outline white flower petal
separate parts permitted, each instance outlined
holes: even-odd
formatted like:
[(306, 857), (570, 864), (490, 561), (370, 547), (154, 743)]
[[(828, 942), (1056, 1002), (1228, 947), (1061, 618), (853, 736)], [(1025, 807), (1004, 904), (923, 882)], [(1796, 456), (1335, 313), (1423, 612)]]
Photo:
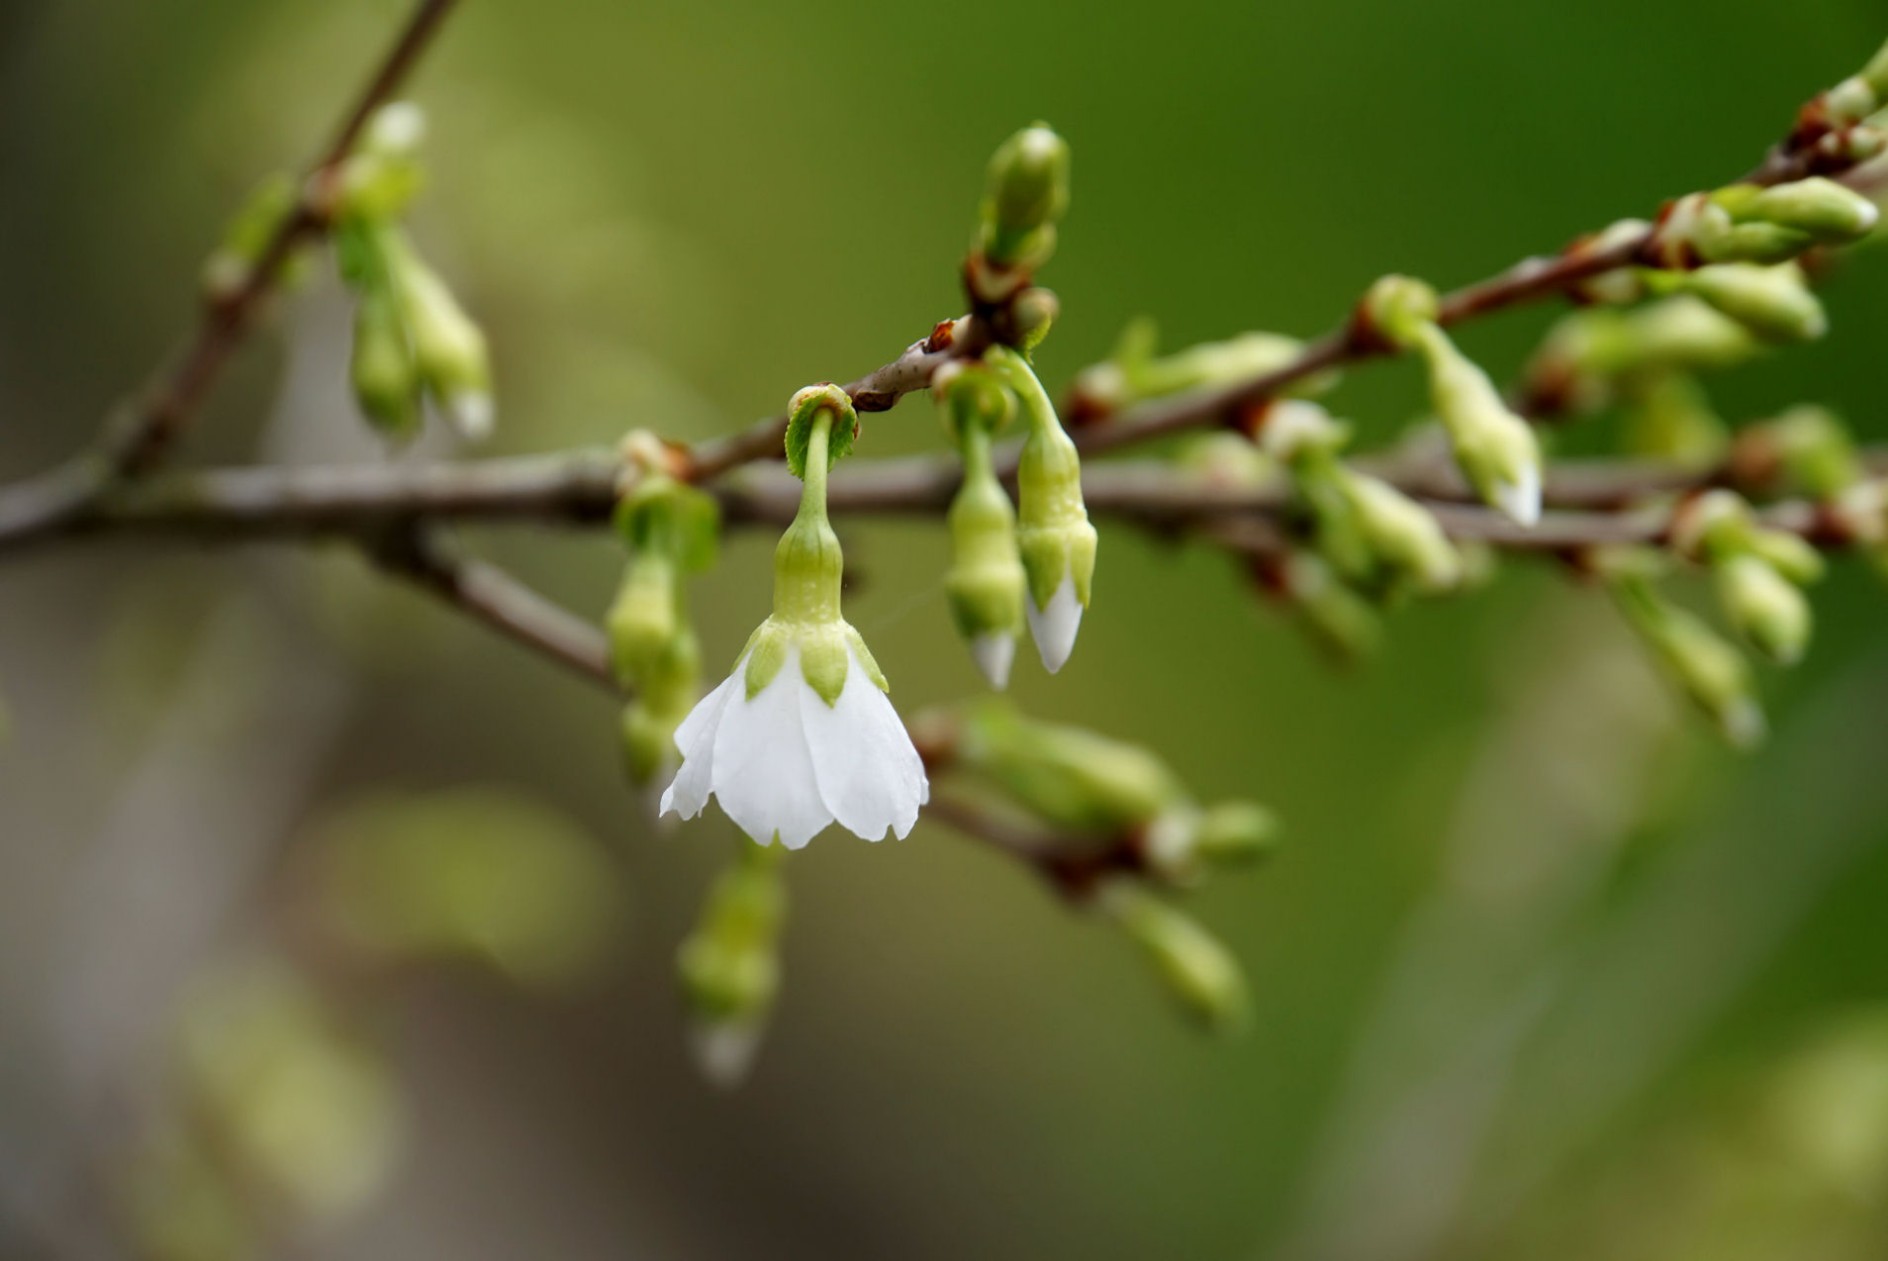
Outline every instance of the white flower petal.
[(491, 395), (480, 392), (461, 392), (446, 400), (444, 410), (453, 426), (465, 441), (473, 443), (483, 442), (490, 437), (495, 427), (495, 404)]
[(1005, 691), (1010, 676), (1015, 650), (1015, 636), (1006, 632), (993, 632), (972, 637), (970, 647), (973, 657), (992, 688)]
[(1529, 462), (1521, 467), (1517, 481), (1497, 483), (1494, 492), (1497, 508), (1520, 526), (1530, 528), (1537, 524), (1540, 518), (1542, 492), (1539, 466)]
[(779, 671), (758, 696), (748, 700), (743, 686), (728, 703), (714, 738), (713, 791), (727, 815), (755, 841), (768, 844), (776, 834), (787, 849), (799, 849), (834, 819), (820, 796), (801, 718), (801, 692), (810, 690), (801, 673), (798, 647), (793, 647)]
[(748, 1076), (757, 1057), (764, 1030), (758, 1022), (742, 1021), (699, 1022), (689, 1029), (688, 1038), (691, 1053), (699, 1070), (711, 1085), (727, 1091), (738, 1087)]
[(1058, 672), (1070, 656), (1078, 633), (1084, 609), (1077, 599), (1072, 576), (1065, 576), (1053, 594), (1046, 608), (1038, 611), (1033, 596), (1025, 604), (1027, 619), (1043, 665), (1051, 673)]
[(659, 815), (675, 811), (683, 818), (694, 818), (704, 808), (712, 788), (715, 734), (730, 699), (737, 687), (744, 686), (744, 658), (725, 681), (701, 700), (678, 727), (674, 736), (676, 746), (683, 756), (682, 763), (660, 801)]
[(821, 796), (837, 821), (856, 835), (876, 842), (889, 830), (902, 840), (914, 825), (921, 805), (928, 800), (928, 781), (920, 758), (904, 725), (885, 693), (878, 688), (850, 651), (847, 678), (837, 703), (830, 707), (808, 686), (803, 689), (802, 717)]

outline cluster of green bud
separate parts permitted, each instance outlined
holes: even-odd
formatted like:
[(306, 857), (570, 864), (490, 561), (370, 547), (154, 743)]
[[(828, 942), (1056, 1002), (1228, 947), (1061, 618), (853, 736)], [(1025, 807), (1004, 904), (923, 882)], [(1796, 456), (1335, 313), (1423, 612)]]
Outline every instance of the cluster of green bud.
[(1018, 503), (1017, 539), (1029, 590), (1025, 614), (1043, 664), (1052, 673), (1060, 669), (1072, 651), (1082, 616), (1090, 602), (1098, 539), (1085, 507), (1078, 450), (1062, 426), (1053, 405), (1025, 357), (1001, 345), (986, 352), (985, 360), (1014, 398), (1026, 432), (1019, 458), (1017, 477)]
[(1811, 177), (1770, 187), (1740, 184), (1684, 198), (1673, 204), (1657, 232), (1651, 252), (1674, 270), (1697, 264), (1744, 263), (1766, 265), (1791, 261), (1815, 246), (1850, 244), (1871, 232), (1879, 219), (1878, 207), (1856, 191), (1823, 177)]
[(786, 891), (781, 871), (782, 848), (742, 841), (739, 857), (714, 880), (695, 929), (678, 948), (677, 967), (682, 993), (691, 1024), (691, 1038), (699, 1067), (712, 1083), (726, 1088), (740, 1084), (751, 1067), (780, 986), (779, 942), (786, 911)]
[(1017, 535), (1016, 512), (994, 469), (992, 439), (1017, 410), (1016, 398), (992, 370), (982, 365), (959, 363), (938, 374), (933, 383), (934, 394), (943, 405), (946, 426), (962, 457), (963, 481), (947, 515), (953, 554), (945, 583), (955, 624), (992, 688), (1006, 688), (1017, 640), (1024, 627), (1027, 580)]
[(1761, 343), (1780, 345), (1819, 339), (1827, 330), (1827, 319), (1820, 302), (1811, 291), (1801, 267), (1796, 264), (1717, 263), (1686, 271), (1650, 273), (1647, 281), (1655, 293), (1690, 293), (1733, 321)]
[[(1155, 324), (1144, 317), (1128, 324), (1109, 359), (1078, 372), (1070, 392), (1070, 411), (1072, 423), (1087, 424), (1145, 400), (1230, 385), (1254, 379), (1294, 361), (1304, 348), (1301, 340), (1269, 332), (1247, 332), (1223, 341), (1198, 344), (1164, 356), (1157, 354), (1158, 336)], [(1335, 373), (1319, 373), (1294, 384), (1289, 393), (1300, 397), (1325, 392), (1335, 381)]]
[(997, 149), (990, 162), (978, 236), (966, 267), (973, 298), (992, 305), (1007, 302), (1027, 287), (1031, 276), (1050, 259), (1056, 244), (1057, 225), (1067, 210), (1069, 199), (1070, 149), (1064, 139), (1040, 121), (1015, 133)]
[(1316, 403), (1288, 399), (1269, 408), (1259, 424), (1258, 439), (1263, 449), (1289, 469), (1295, 485), (1318, 523), (1317, 540), (1322, 552), (1346, 582), (1384, 592), (1405, 584), (1424, 594), (1455, 589), (1464, 573), (1460, 557), (1433, 514), (1393, 486), (1348, 467), (1339, 457), (1350, 432)]
[(1869, 474), (1849, 429), (1835, 413), (1824, 407), (1804, 403), (1770, 420), (1741, 430), (1733, 457), (1733, 466), (1753, 480), (1780, 478), (1785, 486), (1814, 498), (1846, 536), (1863, 546), (1877, 569), (1888, 575), (1888, 489)]
[(1721, 609), (1732, 626), (1765, 658), (1782, 665), (1796, 664), (1807, 648), (1813, 620), (1802, 586), (1820, 579), (1824, 566), (1820, 554), (1800, 536), (1761, 527), (1747, 503), (1733, 492), (1720, 489), (1707, 492), (1683, 505), (1671, 529), (1672, 546), (1679, 555), (1708, 567), (1713, 576)]
[(420, 256), (398, 221), (421, 185), (414, 152), (424, 130), (416, 107), (398, 102), (382, 108), (369, 125), (359, 149), (343, 167), (335, 228), (337, 256), (344, 281), (356, 295), (351, 380), (357, 402), (369, 423), (392, 440), (406, 441), (420, 431), (426, 401), (438, 408), (468, 440), (487, 437), (495, 420), (490, 361), (484, 333), (463, 309), (445, 282)]
[(1698, 298), (1679, 293), (1628, 311), (1602, 307), (1585, 308), (1562, 319), (1549, 333), (1527, 370), (1525, 392), (1531, 406), (1543, 411), (1580, 413), (1596, 410), (1647, 381), (1675, 374), (1697, 374), (1735, 367), (1762, 353), (1763, 346), (1743, 326)]
[(1737, 648), (1697, 616), (1664, 600), (1654, 588), (1650, 572), (1656, 559), (1635, 553), (1609, 559), (1603, 573), (1629, 624), (1639, 633), (1666, 674), (1735, 748), (1751, 748), (1765, 737), (1766, 725), (1749, 662)]
[(1186, 1013), (1212, 1032), (1227, 1034), (1240, 1032), (1250, 1024), (1251, 999), (1243, 971), (1231, 951), (1197, 921), (1143, 887), (1127, 881), (1110, 882), (1098, 899), (1099, 908), (1141, 947), (1164, 985)]
[(623, 733), (628, 771), (637, 783), (648, 783), (675, 759), (673, 733), (695, 704), (700, 682), (700, 644), (685, 612), (686, 578), (712, 566), (718, 537), (718, 510), (713, 497), (680, 481), (668, 470), (661, 445), (650, 434), (634, 433), (623, 444), (629, 470), (614, 522), (631, 553), (623, 579), (605, 620), (615, 674), (633, 698), (624, 710)]
[(1447, 434), (1457, 466), (1478, 497), (1525, 527), (1539, 520), (1541, 493), (1541, 453), (1531, 425), (1509, 408), (1485, 371), (1461, 353), (1437, 322), (1438, 300), (1433, 287), (1408, 277), (1386, 275), (1367, 294), (1359, 312), (1361, 330), (1398, 348), (1417, 351), (1427, 367), (1432, 404)]

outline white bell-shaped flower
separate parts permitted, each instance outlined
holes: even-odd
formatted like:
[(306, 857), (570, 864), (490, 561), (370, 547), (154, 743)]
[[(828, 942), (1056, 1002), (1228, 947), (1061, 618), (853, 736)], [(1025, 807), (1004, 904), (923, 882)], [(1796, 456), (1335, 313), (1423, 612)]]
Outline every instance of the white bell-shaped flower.
[(834, 821), (867, 840), (908, 835), (929, 792), (922, 760), (886, 694), (886, 684), (862, 637), (839, 613), (843, 555), (825, 514), (826, 470), (850, 440), (854, 414), (845, 393), (827, 385), (796, 394), (788, 441), (790, 462), (806, 481), (801, 509), (776, 550), (775, 612), (756, 630), (728, 679), (700, 702), (675, 732), (682, 763), (661, 802), (661, 810), (694, 818), (714, 796), (730, 818), (755, 841), (798, 849)]

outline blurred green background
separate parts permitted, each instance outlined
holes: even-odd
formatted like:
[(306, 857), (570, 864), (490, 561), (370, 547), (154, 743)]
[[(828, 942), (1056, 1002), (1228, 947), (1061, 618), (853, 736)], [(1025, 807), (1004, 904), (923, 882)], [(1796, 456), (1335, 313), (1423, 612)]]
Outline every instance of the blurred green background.
[[(338, 1141), (333, 1162), (359, 1174), (390, 1143), (385, 1173), (320, 1221), (292, 1215), (268, 1245), (324, 1257), (1479, 1258), (1878, 1257), (1888, 1245), (1888, 1059), (1879, 907), (1888, 896), (1888, 671), (1880, 581), (1847, 562), (1818, 593), (1819, 643), (1803, 669), (1766, 679), (1776, 738), (1755, 757), (1733, 757), (1680, 714), (1600, 596), (1519, 563), (1490, 592), (1402, 613), (1380, 662), (1333, 673), (1216, 556), (1105, 528), (1096, 600), (1072, 664), (1052, 681), (1026, 661), (1015, 690), (1028, 708), (1159, 748), (1204, 798), (1256, 796), (1288, 820), (1289, 848), (1262, 873), (1216, 880), (1191, 903), (1249, 967), (1258, 1020), (1244, 1040), (1212, 1042), (1175, 1020), (1129, 945), (990, 852), (930, 824), (899, 845), (826, 837), (792, 865), (786, 991), (754, 1079), (730, 1096), (701, 1084), (686, 1056), (670, 960), (731, 837), (722, 817), (658, 834), (618, 773), (614, 709), (585, 686), (372, 578), (346, 556), (120, 546), (39, 554), (0, 571), (0, 679), (15, 730), (0, 757), (0, 1251), (9, 1256), (237, 1255), (173, 1181), (137, 1198), (175, 1100), (172, 1029), (205, 973), (302, 939), (322, 828), (364, 794), (484, 787), (525, 797), (599, 837), (623, 908), (591, 985), (538, 987), (465, 965), (352, 971), (335, 982), (385, 1064), (379, 1087), (311, 1069), (365, 1111), (396, 1110), (399, 1136)], [(1888, 7), (1851, 0), (1692, 3), (1012, 5), (465, 3), (413, 87), (433, 121), (418, 237), (494, 337), (503, 451), (608, 443), (634, 425), (699, 439), (770, 413), (807, 380), (855, 376), (958, 310), (956, 279), (989, 150), (1019, 124), (1047, 118), (1075, 147), (1075, 201), (1050, 272), (1065, 315), (1037, 359), (1055, 389), (1146, 312), (1173, 346), (1256, 327), (1314, 334), (1389, 269), (1453, 285), (1748, 167), (1806, 97), (1855, 69), (1888, 30)], [(94, 0), (0, 11), (0, 474), (23, 475), (71, 451), (188, 327), (197, 266), (254, 180), (308, 157), (403, 13), (392, 0)], [(377, 459), (344, 395), (346, 309), (327, 275), (288, 303), (226, 381), (189, 455), (218, 461)], [(935, 526), (867, 523), (846, 537), (862, 580), (850, 606), (908, 711), (979, 687), (947, 623)], [(1830, 286), (1831, 337), (1712, 383), (1725, 414), (1748, 419), (1803, 398), (1840, 407), (1865, 435), (1888, 436), (1881, 405), (1888, 266), (1866, 252)], [(515, 534), (469, 539), (576, 609), (601, 614), (622, 557), (607, 537)], [(767, 539), (742, 537), (696, 595), (711, 673), (767, 608)], [(1409, 365), (1381, 365), (1345, 382), (1340, 409), (1381, 439), (1413, 417), (1421, 385)], [(1550, 318), (1530, 311), (1465, 331), (1464, 346), (1503, 377)], [(937, 421), (919, 400), (867, 422), (863, 452), (932, 447)]]

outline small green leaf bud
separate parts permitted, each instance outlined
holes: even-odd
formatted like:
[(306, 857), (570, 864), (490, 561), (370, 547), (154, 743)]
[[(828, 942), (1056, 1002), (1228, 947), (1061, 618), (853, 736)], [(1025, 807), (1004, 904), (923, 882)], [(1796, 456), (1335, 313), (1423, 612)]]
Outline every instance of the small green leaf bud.
[(1418, 325), (1413, 339), (1428, 368), (1432, 402), (1449, 437), (1458, 468), (1480, 497), (1522, 526), (1531, 526), (1539, 520), (1541, 505), (1541, 454), (1532, 427), (1508, 407), (1484, 370), (1462, 355), (1439, 327), (1431, 323)]
[(1719, 602), (1728, 620), (1765, 658), (1782, 665), (1792, 665), (1801, 660), (1811, 633), (1811, 612), (1803, 593), (1769, 564), (1754, 554), (1733, 555), (1714, 569)]
[(1028, 811), (1055, 827), (1077, 832), (1107, 835), (1144, 826), (1163, 813), (1186, 804), (1185, 789), (1169, 767), (1149, 750), (1082, 729), (1028, 720), (1006, 704), (990, 700), (966, 709), (956, 753), (965, 766), (986, 776)]
[(1016, 398), (1027, 430), (1018, 464), (1018, 541), (1030, 591), (1025, 615), (1044, 665), (1052, 674), (1060, 669), (1072, 651), (1083, 614), (1090, 602), (1098, 536), (1088, 517), (1082, 493), (1080, 459), (1075, 445), (1063, 429), (1046, 392), (1025, 359), (1004, 347), (996, 347), (987, 353), (986, 362), (998, 372)]
[(1251, 1001), (1242, 969), (1226, 946), (1190, 917), (1131, 882), (1116, 882), (1103, 891), (1100, 905), (1145, 951), (1158, 975), (1185, 1011), (1212, 1032), (1230, 1034), (1242, 1031), (1251, 1021)]
[(1019, 294), (1010, 307), (1009, 316), (1016, 347), (1026, 355), (1032, 353), (1046, 337), (1060, 313), (1060, 302), (1053, 291), (1040, 287), (1031, 287)]
[(403, 212), (419, 192), (425, 179), (416, 158), (427, 128), (423, 111), (412, 102), (392, 102), (378, 109), (369, 120), (356, 151), (342, 164), (340, 206), (343, 215), (370, 221), (391, 221)]
[(1708, 265), (1674, 278), (1685, 289), (1740, 324), (1761, 341), (1783, 343), (1813, 340), (1822, 336), (1828, 325), (1822, 306), (1807, 286), (1801, 269), (1791, 263), (1770, 267), (1736, 263)]
[(1818, 500), (1831, 500), (1864, 479), (1865, 470), (1848, 429), (1836, 414), (1827, 408), (1806, 403), (1789, 409), (1765, 425), (1746, 430), (1748, 441), (1764, 446), (1779, 464), (1789, 481)]
[(673, 558), (655, 549), (633, 553), (617, 596), (604, 620), (618, 679), (626, 686), (635, 687), (651, 663), (659, 659), (683, 626), (679, 602), (679, 578)]
[[(1197, 344), (1164, 356), (1156, 356), (1157, 330), (1151, 319), (1134, 319), (1124, 331), (1110, 359), (1081, 370), (1076, 377), (1071, 393), (1072, 421), (1086, 424), (1144, 400), (1230, 385), (1270, 373), (1297, 358), (1304, 346), (1300, 340), (1279, 334), (1259, 331), (1242, 333), (1226, 340)], [(1287, 392), (1294, 396), (1310, 396), (1329, 389), (1337, 377), (1327, 371), (1299, 381)]]
[(1066, 211), (1069, 198), (1070, 151), (1066, 141), (1045, 124), (1039, 122), (1012, 135), (997, 149), (990, 163), (982, 211), (981, 252), (990, 263), (1000, 269), (1020, 267), (1032, 270), (1046, 262), (1055, 245), (1055, 226)]
[(385, 285), (372, 285), (361, 293), (355, 313), (349, 378), (359, 407), (372, 426), (393, 441), (404, 442), (416, 435), (422, 426), (421, 381), (415, 355), (395, 296)]

